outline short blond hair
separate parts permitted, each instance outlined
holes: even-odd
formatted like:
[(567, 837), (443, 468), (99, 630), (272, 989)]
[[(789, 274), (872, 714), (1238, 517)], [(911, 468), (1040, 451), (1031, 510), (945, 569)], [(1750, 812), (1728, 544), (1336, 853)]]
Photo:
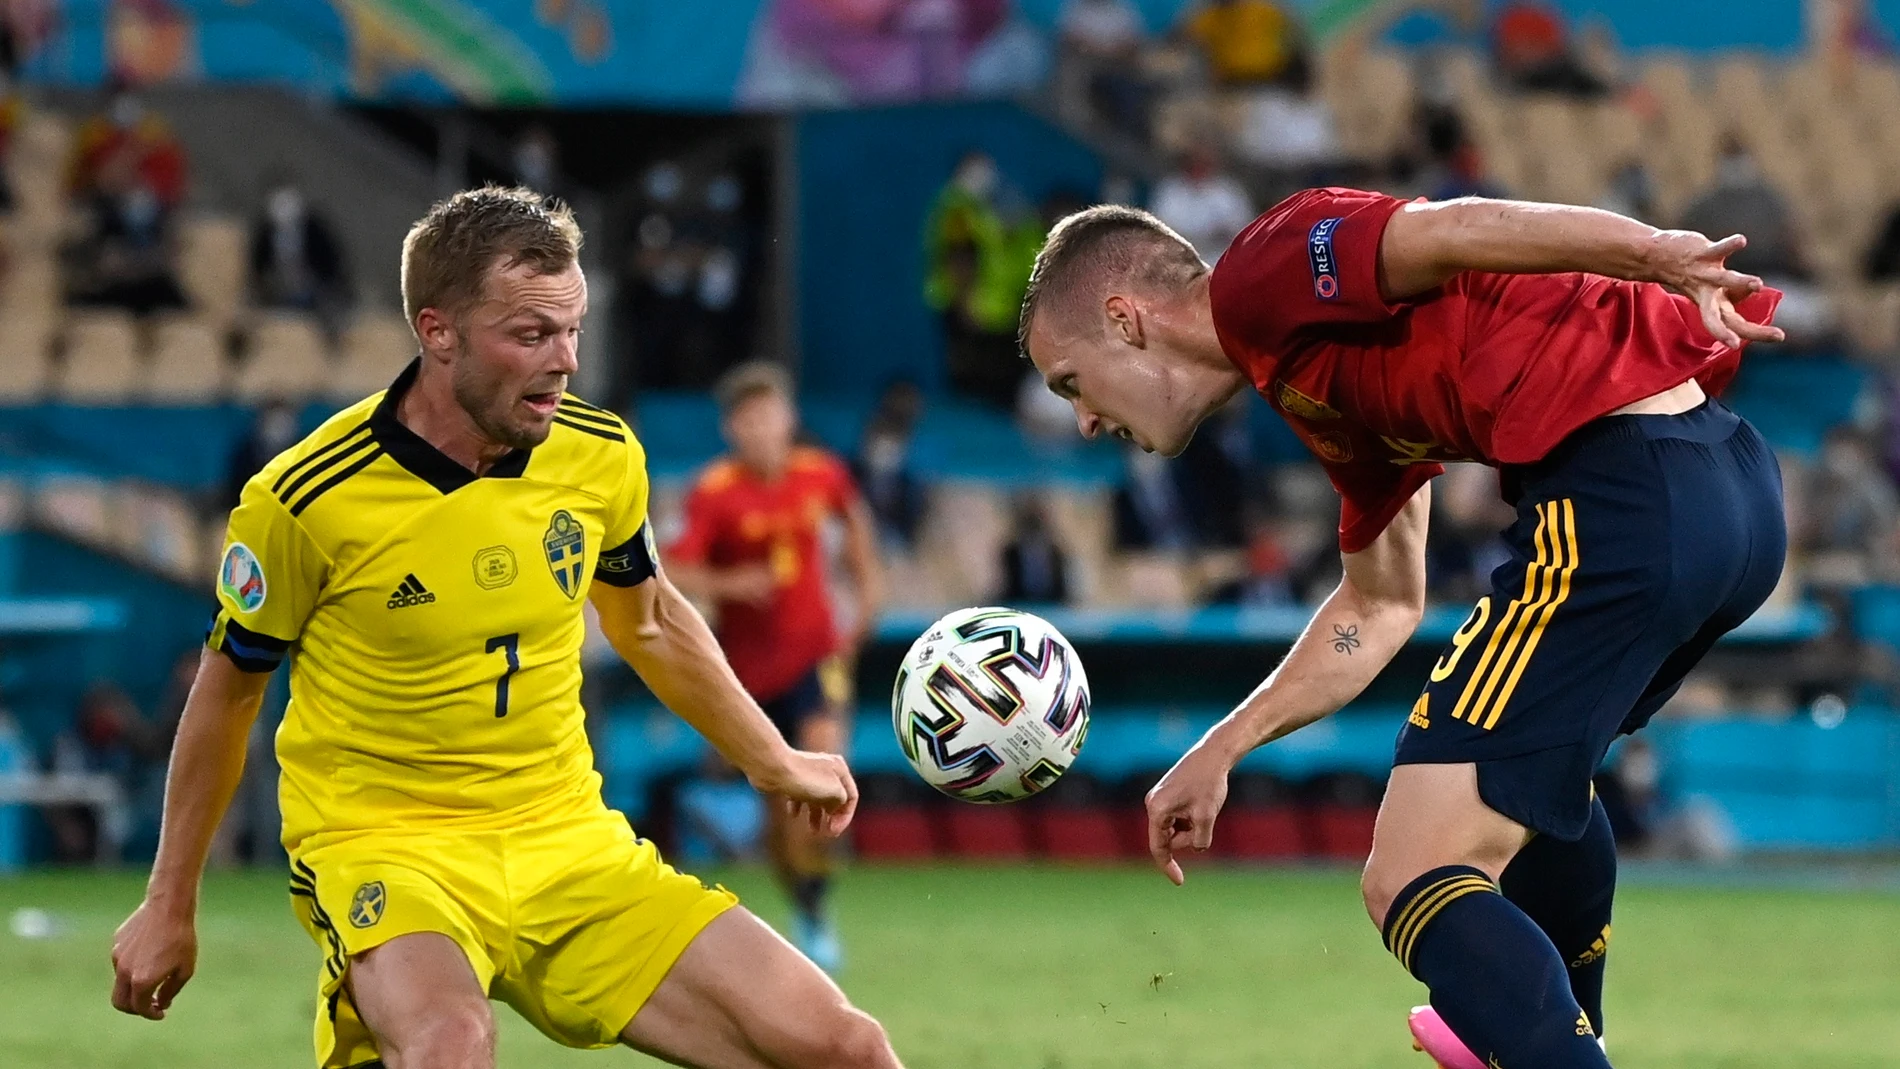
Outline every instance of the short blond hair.
[(785, 366), (769, 360), (752, 360), (737, 365), (722, 375), (713, 388), (713, 396), (722, 415), (729, 415), (738, 408), (755, 397), (768, 394), (775, 394), (789, 401), (795, 396), (792, 379)]
[(1129, 283), (1148, 292), (1177, 290), (1209, 271), (1190, 242), (1150, 212), (1119, 205), (1098, 205), (1066, 216), (1053, 227), (1036, 258), (1019, 316), (1018, 343), (1026, 355), (1029, 331), (1038, 312), (1047, 309), (1068, 317), (1085, 314), (1085, 307), (1107, 287)]
[(402, 244), (401, 288), (405, 312), (413, 330), (421, 309), (433, 307), (457, 317), (480, 299), (488, 272), (500, 257), (502, 270), (527, 262), (535, 274), (557, 274), (576, 264), (584, 238), (569, 206), (523, 187), (486, 186), (457, 193), (433, 205), (427, 214), (411, 227)]

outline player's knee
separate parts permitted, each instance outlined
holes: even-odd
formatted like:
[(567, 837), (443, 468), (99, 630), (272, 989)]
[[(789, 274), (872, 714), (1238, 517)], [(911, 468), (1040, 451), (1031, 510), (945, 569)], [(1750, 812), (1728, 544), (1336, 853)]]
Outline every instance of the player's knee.
[(877, 1021), (861, 1011), (848, 1006), (839, 1006), (837, 1010), (812, 1021), (812, 1027), (791, 1057), (781, 1062), (782, 1069), (894, 1069), (897, 1063), (885, 1031)]
[(492, 1012), (486, 1003), (469, 1002), (444, 1008), (417, 1022), (392, 1044), (394, 1049), (385, 1052), (391, 1069), (493, 1069), (496, 1031)]
[(1393, 902), (1404, 886), (1406, 881), (1396, 878), (1376, 862), (1368, 864), (1362, 874), (1361, 883), (1362, 900), (1369, 916), (1375, 927), (1382, 927)]

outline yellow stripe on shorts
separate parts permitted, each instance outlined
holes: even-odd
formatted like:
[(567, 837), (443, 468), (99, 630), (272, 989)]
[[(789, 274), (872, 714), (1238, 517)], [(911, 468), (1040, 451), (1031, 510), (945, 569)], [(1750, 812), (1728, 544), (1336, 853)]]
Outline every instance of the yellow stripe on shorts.
[(1556, 610), (1569, 596), (1572, 578), (1579, 561), (1574, 528), (1574, 503), (1571, 498), (1536, 505), (1539, 523), (1533, 537), (1535, 557), (1527, 566), (1523, 593), (1512, 602), (1498, 622), (1451, 715), (1488, 730), (1495, 727), (1528, 662)]

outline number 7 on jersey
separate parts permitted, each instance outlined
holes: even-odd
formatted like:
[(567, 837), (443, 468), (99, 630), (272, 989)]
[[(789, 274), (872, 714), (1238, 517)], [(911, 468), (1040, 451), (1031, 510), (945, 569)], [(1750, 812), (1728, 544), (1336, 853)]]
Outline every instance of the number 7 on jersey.
[(485, 652), (492, 653), (498, 650), (505, 651), (507, 668), (498, 679), (496, 684), (495, 717), (502, 718), (508, 714), (510, 678), (519, 670), (519, 633), (512, 633), (487, 639)]

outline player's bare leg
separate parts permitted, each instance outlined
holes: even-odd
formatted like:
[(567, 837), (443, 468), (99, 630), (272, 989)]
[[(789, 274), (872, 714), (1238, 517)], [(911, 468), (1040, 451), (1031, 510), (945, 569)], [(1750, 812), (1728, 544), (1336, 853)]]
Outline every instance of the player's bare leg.
[[(768, 854), (782, 887), (798, 913), (797, 937), (801, 950), (827, 972), (835, 972), (842, 965), (842, 950), (823, 907), (832, 870), (833, 839), (812, 829), (808, 820), (798, 819), (786, 805), (768, 802)], [(844, 719), (834, 708), (823, 712), (804, 718), (792, 743), (800, 749), (811, 752), (843, 753)]]
[(621, 1036), (630, 1047), (691, 1069), (902, 1069), (881, 1025), (851, 1005), (839, 987), (773, 930), (741, 907), (720, 915), (693, 941)]
[(354, 958), (348, 974), (349, 993), (358, 1013), (376, 1039), (382, 1062), (390, 1069), (491, 1069), (495, 1064), (495, 1024), (490, 1003), (463, 951), (449, 937), (429, 931), (396, 937)]
[(1480, 797), (1475, 764), (1402, 764), (1393, 769), (1375, 829), (1373, 850), (1361, 882), (1366, 908), (1400, 962), (1432, 990), (1432, 1007), (1469, 1050), (1507, 1065), (1545, 1065), (1573, 1069), (1602, 1069), (1610, 1065), (1571, 992), (1563, 958), (1536, 924), (1499, 893), (1497, 880), (1531, 836), (1524, 827), (1492, 810)]

